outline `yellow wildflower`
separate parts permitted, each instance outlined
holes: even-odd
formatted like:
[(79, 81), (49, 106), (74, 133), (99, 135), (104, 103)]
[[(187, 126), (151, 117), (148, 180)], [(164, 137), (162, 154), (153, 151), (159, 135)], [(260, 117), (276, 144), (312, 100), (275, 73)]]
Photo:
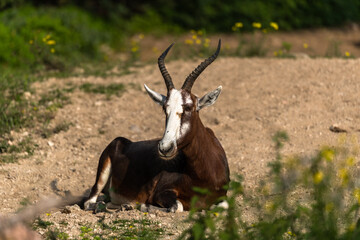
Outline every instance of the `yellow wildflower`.
[(332, 203), (327, 203), (325, 206), (325, 211), (327, 212), (331, 212), (334, 208), (334, 204)]
[(143, 39), (144, 39), (144, 34), (139, 34), (138, 36), (140, 40)]
[(196, 31), (195, 30), (190, 30), (191, 34), (194, 34), (192, 35), (196, 34)]
[(278, 24), (275, 22), (270, 22), (270, 26), (275, 30), (278, 30), (279, 28)]
[(210, 39), (209, 38), (205, 38), (205, 42), (208, 43), (210, 42)]
[(321, 154), (321, 155), (326, 161), (331, 162), (333, 161), (335, 153), (333, 149), (326, 149), (322, 151)]
[(201, 36), (203, 35), (203, 31), (202, 30), (198, 30), (197, 33), (200, 37)]
[(307, 43), (303, 43), (303, 48), (306, 49), (308, 48), (308, 44)]
[(339, 177), (341, 178), (343, 184), (346, 185), (348, 183), (349, 179), (349, 174), (347, 169), (343, 168), (341, 170), (340, 168), (338, 175), (339, 173)]
[(236, 32), (235, 31), (237, 30), (236, 26), (232, 26), (232, 31)]
[(260, 29), (262, 25), (260, 24), (262, 23), (257, 22), (253, 22), (252, 25), (255, 29), (256, 28)]
[(193, 40), (197, 39), (197, 35), (195, 33), (193, 36), (192, 34), (192, 39), (195, 39)]
[(359, 205), (360, 203), (360, 188), (356, 188), (353, 193), (354, 196), (358, 202)]
[(273, 51), (275, 52), (273, 53), (276, 58), (278, 56), (278, 52), (277, 51)]
[(133, 46), (131, 49), (131, 52), (135, 52), (134, 53), (138, 51), (138, 47), (137, 46)]
[(264, 195), (268, 195), (270, 191), (270, 188), (268, 184), (265, 184), (262, 188), (262, 192)]
[(319, 184), (321, 181), (322, 183), (322, 181), (324, 177), (324, 175), (322, 171), (318, 171), (318, 172), (314, 174), (313, 179), (313, 180), (315, 184)]
[(352, 232), (354, 231), (356, 227), (356, 223), (354, 223), (350, 224), (350, 226), (348, 228), (349, 231)]
[(268, 212), (272, 212), (275, 208), (275, 206), (273, 202), (269, 201), (265, 203), (265, 210)]
[(46, 213), (47, 217), (48, 216), (52, 215), (50, 213)]
[(206, 43), (206, 42), (202, 45), (206, 48), (210, 47), (209, 46), (209, 43)]
[(354, 165), (355, 163), (355, 159), (352, 157), (350, 157), (346, 159), (346, 165), (350, 167)]
[(55, 40), (48, 40), (46, 43), (49, 45), (55, 45), (56, 44)]
[(185, 42), (185, 44), (189, 45), (193, 45), (193, 43), (194, 43), (192, 39), (186, 39)]
[(131, 226), (130, 224), (129, 228), (133, 228), (132, 224)]
[(350, 53), (347, 51), (346, 50), (345, 55), (346, 57), (350, 57)]
[(243, 23), (241, 22), (237, 22), (236, 24), (235, 22), (235, 27), (238, 28), (242, 28), (243, 27)]
[(51, 48), (50, 51), (51, 53), (55, 53), (55, 49), (53, 48)]
[(289, 231), (286, 233), (290, 236), (296, 236), (296, 234), (295, 234), (290, 231)]
[(52, 37), (50, 35), (46, 35), (42, 40), (44, 42), (45, 42)]
[(31, 40), (30, 39), (29, 44), (33, 44), (33, 42), (35, 41)]
[(196, 41), (195, 41), (197, 45), (200, 45), (201, 43), (201, 39), (196, 39)]
[(148, 212), (144, 212), (144, 215), (148, 215)]
[(219, 213), (218, 212), (214, 212), (215, 217), (218, 217), (219, 215)]

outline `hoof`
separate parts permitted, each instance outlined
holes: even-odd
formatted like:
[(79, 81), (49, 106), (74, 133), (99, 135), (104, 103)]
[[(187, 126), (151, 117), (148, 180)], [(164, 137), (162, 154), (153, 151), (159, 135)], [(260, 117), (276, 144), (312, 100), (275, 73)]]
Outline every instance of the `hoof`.
[(110, 212), (122, 211), (126, 211), (133, 210), (134, 208), (134, 206), (130, 204), (125, 204), (117, 205), (110, 202), (106, 204), (106, 210)]
[(107, 211), (106, 207), (106, 203), (102, 201), (98, 202), (97, 201), (94, 211), (95, 214), (101, 212), (105, 212)]
[(171, 206), (173, 207), (168, 208), (168, 212), (176, 213), (177, 212), (183, 212), (184, 210), (183, 211), (183, 206), (181, 202), (178, 200), (176, 200), (176, 205)]
[(181, 202), (177, 200), (176, 203), (172, 207), (168, 208), (164, 208), (158, 207), (148, 204), (141, 204), (140, 207), (140, 211), (143, 212), (154, 212), (156, 211), (176, 213), (177, 212), (183, 212), (183, 206)]
[(133, 208), (135, 207), (129, 204), (123, 204), (121, 205), (122, 211), (127, 211), (135, 209)]
[(92, 211), (96, 209), (96, 201), (95, 203), (88, 201), (84, 203), (84, 210), (87, 211)]

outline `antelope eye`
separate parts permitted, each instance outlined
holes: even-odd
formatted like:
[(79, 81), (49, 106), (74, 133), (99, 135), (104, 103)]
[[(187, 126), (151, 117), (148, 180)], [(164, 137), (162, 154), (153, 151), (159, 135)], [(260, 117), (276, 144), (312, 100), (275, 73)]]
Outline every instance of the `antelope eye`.
[(184, 111), (191, 111), (192, 110), (192, 106), (189, 106), (185, 105), (184, 107)]

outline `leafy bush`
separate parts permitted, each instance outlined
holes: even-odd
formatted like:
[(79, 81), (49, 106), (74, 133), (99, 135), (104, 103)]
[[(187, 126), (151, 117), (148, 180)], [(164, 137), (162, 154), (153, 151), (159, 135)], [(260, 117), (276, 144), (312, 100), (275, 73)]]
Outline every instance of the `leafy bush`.
[(240, 1), (234, 0), (226, 0), (222, 1), (210, 0), (185, 0), (181, 1), (171, 0), (166, 1), (160, 0), (151, 1), (151, 5), (147, 1), (137, 0), (130, 1), (102, 0), (92, 0), (84, 1), (76, 0), (68, 1), (58, 0), (54, 1), (46, 0), (41, 1), (35, 0), (26, 1), (22, 0), (0, 0), (0, 9), (5, 7), (21, 6), (25, 4), (61, 6), (62, 7), (71, 4), (75, 5), (91, 13), (100, 17), (109, 23), (115, 24), (122, 31), (160, 32), (162, 31), (174, 33), (181, 29), (189, 30), (192, 29), (206, 29), (210, 32), (230, 32), (232, 23), (242, 20), (245, 26), (245, 30), (252, 30), (250, 26), (252, 22), (258, 21), (264, 24), (268, 22), (274, 21), (280, 24), (284, 30), (314, 27), (331, 26), (338, 26), (351, 21), (355, 22), (360, 20), (360, 16), (358, 12), (360, 8), (360, 0), (330, 0), (324, 1), (300, 0), (244, 0)]
[(48, 7), (44, 8), (36, 8), (29, 6), (8, 9), (0, 14), (0, 37), (2, 41), (0, 48), (0, 64), (5, 66), (29, 68), (40, 67), (46, 67), (52, 69), (63, 69), (78, 63), (86, 58), (100, 58), (99, 48), (100, 44), (109, 41), (111, 36), (110, 32), (100, 20), (96, 20), (87, 13), (79, 9), (73, 7), (55, 8)]

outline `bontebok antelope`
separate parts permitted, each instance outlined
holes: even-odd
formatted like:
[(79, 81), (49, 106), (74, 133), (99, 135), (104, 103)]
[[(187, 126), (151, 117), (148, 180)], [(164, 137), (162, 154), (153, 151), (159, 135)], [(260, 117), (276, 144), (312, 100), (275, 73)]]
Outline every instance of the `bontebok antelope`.
[(209, 190), (210, 194), (199, 196), (198, 207), (205, 208), (215, 203), (219, 197), (226, 195), (225, 185), (229, 183), (229, 170), (226, 155), (223, 148), (211, 129), (205, 127), (201, 121), (199, 115), (200, 110), (215, 103), (222, 90), (221, 86), (200, 98), (191, 93), (191, 89), (196, 79), (218, 56), (221, 45), (220, 39), (216, 52), (210, 57), (201, 63), (186, 79), (180, 90), (175, 89), (172, 79), (165, 66), (164, 60), (173, 44), (168, 47), (158, 59), (158, 64), (167, 88), (167, 95), (165, 96), (152, 90), (144, 84), (147, 92), (153, 101), (162, 107), (166, 117), (165, 130), (162, 139), (134, 142), (122, 137), (118, 137), (109, 144), (101, 155), (98, 166), (96, 180), (89, 197), (84, 204), (85, 210), (94, 208), (98, 196), (104, 189), (109, 195), (111, 200), (107, 207), (122, 206), (126, 208), (133, 206), (137, 203), (141, 203), (141, 209), (146, 212), (152, 206), (171, 212), (189, 210), (191, 198), (198, 193), (193, 190), (193, 186)]

